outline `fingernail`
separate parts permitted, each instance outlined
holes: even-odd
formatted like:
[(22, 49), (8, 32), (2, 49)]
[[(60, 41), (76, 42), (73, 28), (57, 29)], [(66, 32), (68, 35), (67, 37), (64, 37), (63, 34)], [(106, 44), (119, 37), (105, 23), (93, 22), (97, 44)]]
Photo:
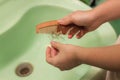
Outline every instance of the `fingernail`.
[(71, 39), (72, 37), (72, 35), (68, 35), (68, 38)]

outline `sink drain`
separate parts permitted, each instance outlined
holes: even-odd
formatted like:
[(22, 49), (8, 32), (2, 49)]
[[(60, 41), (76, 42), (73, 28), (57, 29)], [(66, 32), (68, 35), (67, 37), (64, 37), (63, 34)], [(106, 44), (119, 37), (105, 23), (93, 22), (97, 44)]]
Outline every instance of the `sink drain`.
[(16, 72), (17, 75), (21, 77), (25, 77), (30, 75), (33, 71), (33, 66), (29, 63), (23, 63), (19, 65), (18, 65), (15, 72)]

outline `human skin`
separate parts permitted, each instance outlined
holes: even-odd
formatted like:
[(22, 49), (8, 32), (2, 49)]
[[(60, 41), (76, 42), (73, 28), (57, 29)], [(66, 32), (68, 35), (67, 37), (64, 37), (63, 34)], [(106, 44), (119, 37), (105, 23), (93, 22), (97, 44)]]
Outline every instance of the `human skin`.
[[(61, 70), (68, 70), (73, 68), (83, 63), (85, 64), (89, 64), (90, 65), (99, 67), (107, 70), (116, 71), (120, 71), (120, 60), (119, 62), (120, 54), (120, 45), (116, 45), (103, 47), (85, 48), (84, 47), (76, 46), (68, 44), (64, 44), (52, 41), (51, 43), (51, 47), (47, 47), (46, 54), (46, 61), (50, 64), (54, 66), (59, 68)], [(59, 27), (59, 31), (62, 31), (64, 35), (65, 34), (66, 34), (70, 28), (72, 28), (70, 32), (68, 33), (68, 37), (71, 38), (77, 33), (76, 37), (79, 38), (80, 38), (86, 34), (88, 32), (93, 31), (99, 27), (102, 24), (108, 21), (120, 18), (120, 9), (118, 9), (120, 6), (120, 1), (118, 0), (107, 0), (106, 2), (95, 8), (91, 10), (87, 11), (78, 11), (74, 12), (67, 16), (62, 19), (59, 20), (58, 23), (64, 26)]]

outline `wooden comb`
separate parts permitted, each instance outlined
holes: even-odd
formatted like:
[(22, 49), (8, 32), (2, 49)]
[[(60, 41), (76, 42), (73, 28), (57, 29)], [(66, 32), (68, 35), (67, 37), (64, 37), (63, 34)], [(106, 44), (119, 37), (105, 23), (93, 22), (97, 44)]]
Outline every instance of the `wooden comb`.
[[(46, 31), (50, 31), (50, 30), (54, 31), (58, 28), (57, 27), (59, 24), (57, 20), (53, 20), (53, 21), (44, 22), (37, 25), (36, 28), (36, 33), (39, 33), (41, 29), (43, 29), (49, 27), (49, 29), (43, 30)], [(52, 28), (50, 28), (50, 27), (51, 27)], [(55, 27), (56, 27), (56, 28), (55, 29)]]

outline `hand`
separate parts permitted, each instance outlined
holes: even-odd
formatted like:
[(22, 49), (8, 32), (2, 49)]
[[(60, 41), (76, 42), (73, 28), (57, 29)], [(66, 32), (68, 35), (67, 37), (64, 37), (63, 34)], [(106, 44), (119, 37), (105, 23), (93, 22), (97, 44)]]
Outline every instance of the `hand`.
[(102, 24), (101, 21), (98, 20), (95, 15), (92, 11), (93, 10), (89, 11), (78, 11), (74, 12), (60, 20), (58, 20), (59, 24), (60, 24), (62, 25), (58, 26), (58, 32), (62, 31), (63, 34), (67, 34), (65, 33), (69, 32), (68, 35), (69, 38), (72, 38), (76, 33), (76, 37), (79, 39), (80, 38), (88, 32), (92, 31), (96, 29)]
[(46, 61), (50, 64), (54, 66), (59, 68), (61, 70), (67, 70), (72, 69), (72, 68), (77, 66), (81, 64), (81, 63), (78, 59), (75, 51), (76, 51), (77, 46), (75, 46), (67, 44), (63, 44), (56, 42), (51, 42), (51, 46), (53, 47), (48, 47), (46, 51)]

